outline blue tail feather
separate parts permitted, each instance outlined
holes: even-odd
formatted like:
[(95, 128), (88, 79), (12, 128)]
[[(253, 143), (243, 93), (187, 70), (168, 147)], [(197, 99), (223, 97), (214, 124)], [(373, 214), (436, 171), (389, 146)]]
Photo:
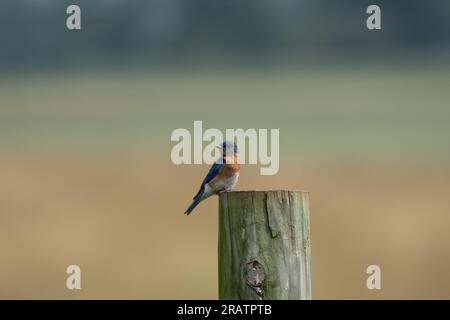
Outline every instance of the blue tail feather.
[(201, 188), (197, 194), (194, 198), (192, 202), (185, 212), (186, 215), (189, 215), (198, 204), (199, 204), (203, 197), (205, 190), (204, 188)]

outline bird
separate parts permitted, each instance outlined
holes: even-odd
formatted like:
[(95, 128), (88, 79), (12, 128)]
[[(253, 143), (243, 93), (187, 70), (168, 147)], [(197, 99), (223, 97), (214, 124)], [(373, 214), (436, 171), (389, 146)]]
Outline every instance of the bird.
[(216, 160), (203, 180), (197, 193), (194, 197), (191, 203), (185, 212), (185, 215), (189, 215), (200, 202), (215, 194), (220, 194), (218, 193), (233, 191), (237, 183), (239, 176), (240, 165), (239, 160), (238, 148), (236, 142), (224, 141), (216, 147), (220, 149), (222, 156)]

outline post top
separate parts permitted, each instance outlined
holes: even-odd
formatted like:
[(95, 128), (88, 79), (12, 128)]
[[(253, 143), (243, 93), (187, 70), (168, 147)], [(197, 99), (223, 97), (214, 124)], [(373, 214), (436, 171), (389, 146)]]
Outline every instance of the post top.
[(280, 192), (287, 192), (304, 193), (308, 193), (310, 192), (306, 190), (302, 190), (284, 189), (270, 189), (268, 190), (239, 190), (224, 192), (222, 193), (257, 193)]

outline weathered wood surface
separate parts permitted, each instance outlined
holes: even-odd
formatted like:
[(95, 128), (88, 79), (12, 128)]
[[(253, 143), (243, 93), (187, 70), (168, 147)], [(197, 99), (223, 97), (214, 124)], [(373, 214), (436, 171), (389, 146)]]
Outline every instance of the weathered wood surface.
[(242, 191), (222, 193), (219, 197), (219, 299), (311, 299), (310, 239), (309, 214), (309, 199), (307, 191)]

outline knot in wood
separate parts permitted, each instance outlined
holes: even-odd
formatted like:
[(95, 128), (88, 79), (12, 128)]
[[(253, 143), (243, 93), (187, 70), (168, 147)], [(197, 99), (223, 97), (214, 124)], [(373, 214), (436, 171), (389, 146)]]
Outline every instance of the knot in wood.
[(256, 260), (252, 260), (254, 261), (251, 261), (246, 264), (245, 275), (247, 285), (248, 285), (257, 293), (260, 298), (262, 298), (264, 294), (264, 290), (263, 287), (265, 279), (265, 271), (263, 265)]

